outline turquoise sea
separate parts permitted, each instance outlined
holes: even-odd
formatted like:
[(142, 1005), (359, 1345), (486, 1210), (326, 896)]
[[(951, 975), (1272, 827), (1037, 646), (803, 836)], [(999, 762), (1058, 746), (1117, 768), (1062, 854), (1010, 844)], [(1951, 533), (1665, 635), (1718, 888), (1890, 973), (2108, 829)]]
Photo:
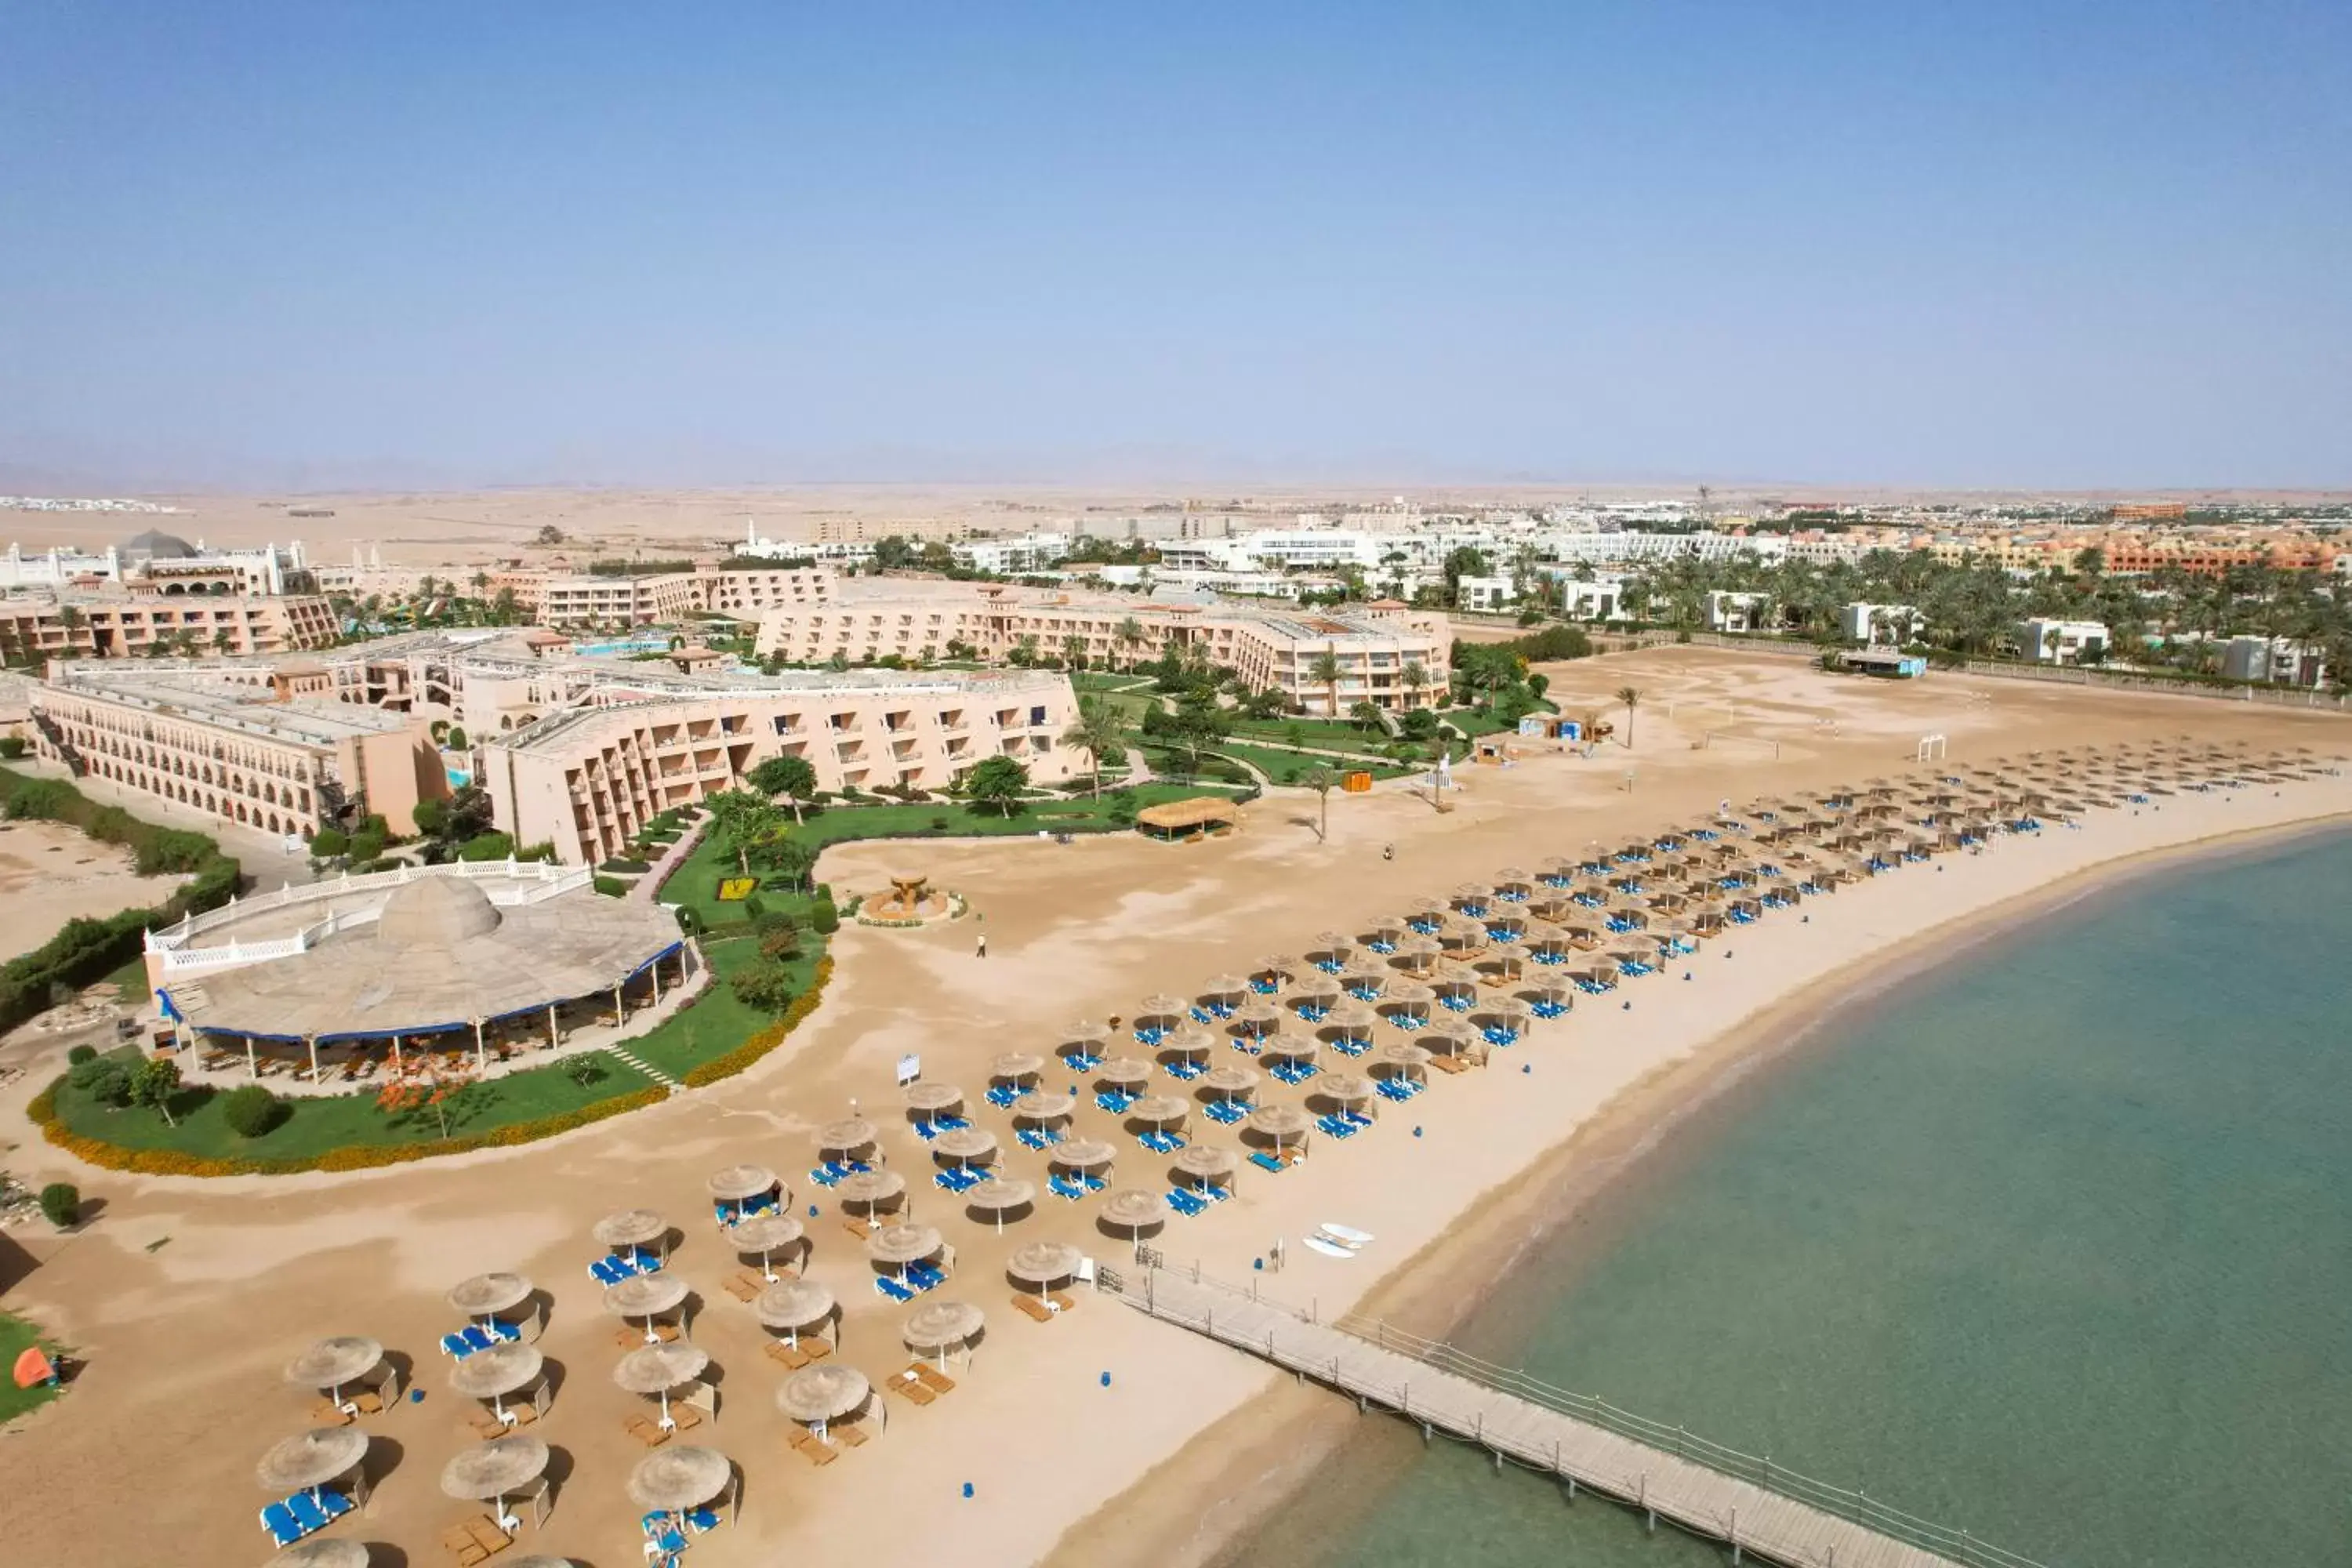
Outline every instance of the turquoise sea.
[[(1696, 1120), (1653, 1161), (1538, 1247), (1455, 1338), (1465, 1349), (1987, 1538), (2053, 1568), (2352, 1563), (2352, 835), (2333, 835), (2142, 877), (2029, 923), (1855, 1009)], [(1473, 1453), (1369, 1417), (1304, 1495), (1232, 1556), (1234, 1564), (1506, 1568), (1536, 1563), (1676, 1568), (1728, 1555), (1589, 1498), (1571, 1506), (1542, 1478), (1493, 1472)]]

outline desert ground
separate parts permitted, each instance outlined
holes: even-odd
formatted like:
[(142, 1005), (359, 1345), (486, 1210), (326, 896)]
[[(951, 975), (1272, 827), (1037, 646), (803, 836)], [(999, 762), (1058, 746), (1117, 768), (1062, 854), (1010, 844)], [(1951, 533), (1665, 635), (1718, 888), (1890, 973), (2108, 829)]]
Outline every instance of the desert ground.
[[(557, 1449), (555, 1513), (524, 1545), (605, 1568), (639, 1561), (640, 1534), (623, 1481), (643, 1450), (621, 1427), (644, 1404), (612, 1384), (615, 1329), (586, 1272), (595, 1220), (625, 1206), (658, 1209), (682, 1238), (672, 1267), (697, 1289), (692, 1336), (719, 1368), (719, 1415), (695, 1437), (729, 1453), (745, 1482), (740, 1522), (695, 1542), (696, 1568), (844, 1556), (893, 1563), (951, 1552), (970, 1564), (1192, 1562), (1275, 1483), (1308, 1454), (1313, 1400), (1258, 1363), (1080, 1291), (1075, 1310), (1042, 1325), (1013, 1311), (1004, 1262), (1024, 1241), (1061, 1238), (1115, 1266), (1129, 1255), (1081, 1205), (1044, 1194), (1044, 1158), (1010, 1142), (1005, 1117), (977, 1100), (995, 1053), (1050, 1050), (1072, 1021), (1131, 1016), (1148, 993), (1178, 992), (1498, 869), (1704, 819), (1716, 805), (1907, 772), (1922, 734), (1946, 735), (1953, 764), (2158, 738), (2352, 752), (2352, 732), (2337, 716), (1938, 675), (1911, 685), (1826, 677), (1794, 659), (1668, 647), (1550, 668), (1562, 709), (1611, 710), (1621, 686), (1644, 693), (1632, 726), (1590, 758), (1543, 750), (1507, 768), (1464, 767), (1453, 810), (1440, 814), (1403, 782), (1331, 801), (1329, 842), (1313, 832), (1314, 797), (1280, 793), (1252, 806), (1238, 837), (1179, 847), (1131, 837), (851, 846), (828, 853), (820, 873), (844, 894), (915, 869), (969, 897), (976, 918), (914, 931), (845, 927), (826, 1001), (784, 1047), (741, 1078), (544, 1144), (356, 1175), (196, 1182), (95, 1173), (33, 1139), (5, 1155), (20, 1180), (74, 1179), (104, 1207), (79, 1234), (30, 1240), (41, 1262), (9, 1300), (88, 1362), (75, 1388), (7, 1434), (0, 1530), (27, 1561), (263, 1563), (256, 1458), (304, 1425), (311, 1395), (281, 1381), (283, 1363), (321, 1334), (370, 1334), (406, 1358), (427, 1398), (367, 1419), (375, 1499), (331, 1532), (379, 1544), (378, 1563), (441, 1563), (440, 1531), (471, 1510), (441, 1495), (441, 1466), (472, 1442), (435, 1342), (459, 1321), (441, 1292), (486, 1268), (526, 1272), (552, 1303), (541, 1346), (561, 1373), (543, 1435)], [(1234, 1200), (1194, 1220), (1171, 1215), (1155, 1243), (1174, 1262), (1241, 1281), (1282, 1237), (1291, 1251), (1268, 1291), (1330, 1312), (1373, 1298), (1437, 1331), (1531, 1226), (1557, 1221), (1527, 1200), (1544, 1172), (1616, 1160), (1708, 1063), (1766, 1046), (1778, 1022), (2094, 877), (2188, 845), (2352, 814), (2352, 780), (2338, 777), (2093, 813), (2085, 825), (1906, 868), (1741, 931), (1691, 961), (1697, 978), (1595, 1000), (1424, 1096), (1278, 1177), (1244, 1166)], [(815, 1127), (856, 1108), (886, 1125), (882, 1152), (909, 1180), (913, 1217), (940, 1226), (961, 1255), (944, 1295), (982, 1308), (988, 1329), (957, 1389), (924, 1409), (891, 1398), (887, 1429), (821, 1470), (788, 1450), (761, 1330), (718, 1284), (739, 1265), (709, 1221), (705, 1177), (742, 1160), (782, 1172), (815, 1245), (809, 1270), (844, 1303), (840, 1359), (877, 1379), (906, 1365), (900, 1322), (826, 1194), (808, 1182)], [(898, 1112), (891, 1069), (902, 1052), (973, 1096), (973, 1117), (1006, 1141), (1005, 1167), (1042, 1189), (1035, 1213), (995, 1235), (927, 1182), (932, 1163)], [(1164, 1173), (1081, 1087), (1076, 1131), (1121, 1151), (1112, 1185), (1165, 1185)], [(0, 1124), (26, 1140), (25, 1099), (61, 1066), (63, 1041), (7, 1047), (32, 1070), (0, 1094)], [(1346, 1262), (1313, 1257), (1297, 1239), (1327, 1220), (1378, 1233), (1367, 1253)]]
[(102, 918), (123, 910), (157, 905), (168, 899), (181, 879), (175, 876), (141, 877), (132, 869), (132, 857), (124, 849), (94, 842), (71, 827), (38, 821), (0, 822), (0, 961), (33, 950), (46, 942), (66, 920), (77, 918)]

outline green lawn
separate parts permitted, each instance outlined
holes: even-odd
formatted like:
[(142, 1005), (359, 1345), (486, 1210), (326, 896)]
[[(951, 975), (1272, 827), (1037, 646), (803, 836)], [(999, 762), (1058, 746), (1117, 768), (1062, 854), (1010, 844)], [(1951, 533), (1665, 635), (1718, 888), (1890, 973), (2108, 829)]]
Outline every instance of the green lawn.
[(1225, 742), (1215, 748), (1220, 754), (1242, 758), (1259, 767), (1277, 784), (1285, 784), (1294, 771), (1302, 774), (1318, 765), (1328, 768), (1336, 774), (1357, 771), (1370, 771), (1376, 779), (1394, 778), (1416, 770), (1388, 760), (1367, 755), (1348, 759), (1307, 754), (1278, 749)]
[[(704, 939), (703, 950), (712, 973), (712, 984), (688, 1007), (673, 1015), (650, 1032), (625, 1043), (628, 1051), (656, 1069), (681, 1080), (690, 1069), (739, 1046), (752, 1034), (774, 1021), (774, 1016), (739, 1002), (728, 982), (738, 968), (757, 959), (757, 943), (751, 936), (721, 934)], [(795, 995), (809, 988), (824, 940), (803, 931), (802, 955), (787, 963), (795, 982)], [(787, 900), (783, 895), (762, 895), (764, 905), (772, 910), (803, 907), (806, 900)]]
[(1073, 673), (1069, 678), (1075, 690), (1083, 693), (1093, 693), (1117, 691), (1131, 689), (1139, 693), (1148, 691), (1153, 681), (1152, 676), (1130, 673), (1087, 670)]
[[(68, 1084), (61, 1084), (57, 1094), (58, 1113), (70, 1131), (124, 1147), (173, 1150), (208, 1158), (310, 1159), (335, 1148), (431, 1143), (440, 1140), (440, 1128), (431, 1110), (413, 1111), (395, 1120), (378, 1109), (372, 1092), (318, 1098), (288, 1098), (290, 1114), (260, 1139), (243, 1139), (228, 1129), (220, 1113), (221, 1096), (199, 1089), (187, 1091), (174, 1109), (178, 1125), (168, 1125), (155, 1110), (135, 1108), (114, 1110), (93, 1102)], [(551, 1066), (523, 1070), (471, 1087), (450, 1105), (452, 1134), (477, 1133), (506, 1124), (558, 1115), (646, 1087), (650, 1079), (604, 1052), (593, 1052)], [(592, 1062), (603, 1076), (583, 1088), (569, 1075), (572, 1062)], [(128, 1064), (139, 1059), (135, 1047), (118, 1052)]]
[(141, 1005), (152, 1000), (149, 989), (143, 956), (136, 956), (105, 977), (105, 983), (115, 986), (118, 995), (124, 1005), (133, 1006)]
[[(28, 1389), (18, 1389), (12, 1380), (0, 1375), (0, 1424), (5, 1423), (55, 1397), (58, 1392), (42, 1384)], [(5, 1311), (0, 1311), (0, 1369), (11, 1366), (25, 1349), (41, 1342), (35, 1326)]]
[(1369, 755), (1388, 742), (1389, 737), (1349, 723), (1323, 720), (1237, 720), (1231, 725), (1234, 737), (1243, 741), (1257, 740)]

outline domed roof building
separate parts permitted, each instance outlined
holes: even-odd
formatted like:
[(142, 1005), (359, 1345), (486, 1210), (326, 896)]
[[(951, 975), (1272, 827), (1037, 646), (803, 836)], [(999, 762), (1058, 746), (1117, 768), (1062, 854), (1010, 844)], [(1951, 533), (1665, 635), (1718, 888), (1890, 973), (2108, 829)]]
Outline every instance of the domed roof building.
[(160, 934), (151, 945), (151, 973), (169, 1015), (201, 1037), (246, 1055), (249, 1065), (290, 1045), (303, 1048), (315, 1075), (321, 1048), (341, 1047), (343, 1057), (451, 1044), (433, 1037), (456, 1035), (485, 1068), (491, 1041), (529, 1050), (556, 1046), (571, 1022), (625, 1023), (633, 995), (658, 998), (701, 970), (669, 911), (649, 900), (602, 897), (581, 869), (550, 866), (467, 864), (415, 868), (293, 889), (206, 917), (206, 926)]
[(183, 560), (195, 558), (199, 553), (195, 547), (179, 536), (151, 529), (131, 537), (117, 548), (119, 555), (125, 561), (155, 560)]

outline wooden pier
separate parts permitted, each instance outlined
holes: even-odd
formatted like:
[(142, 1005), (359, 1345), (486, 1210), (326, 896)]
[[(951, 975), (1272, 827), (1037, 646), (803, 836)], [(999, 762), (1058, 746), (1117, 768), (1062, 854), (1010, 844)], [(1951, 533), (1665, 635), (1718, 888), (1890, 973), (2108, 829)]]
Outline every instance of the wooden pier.
[(1749, 1558), (1795, 1568), (2039, 1568), (2031, 1561), (1957, 1531), (1688, 1435), (1374, 1323), (1345, 1318), (1332, 1324), (1188, 1273), (1149, 1266), (1104, 1272), (1097, 1283), (1146, 1314), (1234, 1346), (1353, 1398), (1360, 1408), (1392, 1412), (1420, 1426), (1425, 1437), (1440, 1434), (1480, 1447), (1495, 1460), (1554, 1476), (1571, 1500), (1580, 1490), (1600, 1493), (1645, 1516), (1728, 1544), (1733, 1563)]

